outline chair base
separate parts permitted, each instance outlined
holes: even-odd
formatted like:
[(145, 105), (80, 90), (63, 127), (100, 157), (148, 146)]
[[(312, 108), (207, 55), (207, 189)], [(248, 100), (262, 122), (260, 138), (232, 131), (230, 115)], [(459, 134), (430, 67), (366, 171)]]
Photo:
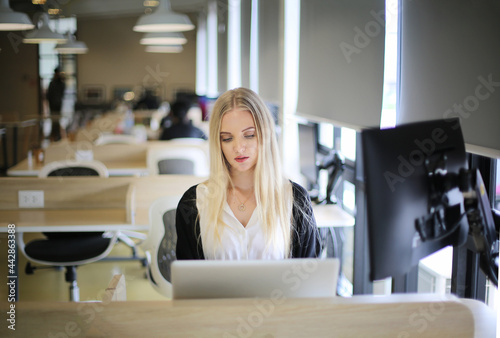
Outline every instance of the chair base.
[[(80, 301), (79, 288), (77, 282), (77, 274), (76, 270), (77, 266), (65, 266), (66, 269), (65, 274), (65, 281), (70, 283), (69, 290), (69, 297), (70, 301), (74, 301), (76, 302)], [(34, 271), (40, 269), (51, 269), (62, 270), (63, 266), (34, 266), (28, 261), (25, 268), (25, 272), (28, 276), (34, 274)]]

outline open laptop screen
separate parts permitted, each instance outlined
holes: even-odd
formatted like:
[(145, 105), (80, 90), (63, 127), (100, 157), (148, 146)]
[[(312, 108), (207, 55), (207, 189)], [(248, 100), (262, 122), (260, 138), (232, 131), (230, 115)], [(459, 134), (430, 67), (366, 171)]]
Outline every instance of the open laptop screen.
[(238, 261), (206, 260), (180, 260), (172, 262), (172, 283), (173, 299), (231, 298), (247, 298), (251, 297), (270, 298), (280, 297), (293, 298), (334, 297), (336, 293), (340, 262), (337, 258), (315, 259), (301, 259), (271, 260), (242, 260)]

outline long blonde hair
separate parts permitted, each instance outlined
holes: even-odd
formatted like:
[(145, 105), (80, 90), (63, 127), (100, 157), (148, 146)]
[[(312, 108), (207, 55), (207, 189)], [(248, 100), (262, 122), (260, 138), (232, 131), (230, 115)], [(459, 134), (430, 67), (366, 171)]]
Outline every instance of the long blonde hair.
[(292, 216), (293, 195), (291, 183), (284, 178), (275, 131), (275, 124), (271, 114), (267, 107), (260, 97), (250, 89), (242, 88), (238, 88), (228, 91), (221, 95), (215, 103), (210, 117), (209, 130), (210, 166), (210, 176), (206, 184), (208, 188), (207, 200), (205, 205), (208, 209), (208, 223), (205, 231), (200, 234), (204, 243), (211, 236), (221, 246), (221, 232), (226, 225), (222, 219), (223, 205), (227, 198), (228, 187), (233, 187), (230, 175), (230, 166), (221, 149), (220, 131), (222, 118), (228, 112), (235, 109), (247, 110), (251, 113), (254, 120), (258, 145), (258, 158), (254, 173), (254, 184), (257, 213), (266, 233), (266, 250), (279, 249), (278, 243), (284, 243), (285, 257), (289, 257), (291, 250)]

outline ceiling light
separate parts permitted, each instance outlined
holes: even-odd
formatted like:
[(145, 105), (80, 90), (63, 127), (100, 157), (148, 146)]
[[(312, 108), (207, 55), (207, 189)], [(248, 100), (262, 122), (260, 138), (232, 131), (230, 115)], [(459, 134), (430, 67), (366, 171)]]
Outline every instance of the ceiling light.
[(11, 31), (26, 30), (33, 29), (35, 26), (31, 21), (27, 14), (19, 12), (15, 12), (10, 8), (8, 0), (0, 0), (0, 31)]
[(146, 52), (157, 53), (179, 53), (183, 51), (183, 47), (180, 45), (147, 45), (145, 49)]
[(26, 34), (26, 36), (23, 40), (24, 43), (30, 43), (34, 44), (47, 42), (62, 43), (66, 42), (67, 40), (62, 34), (56, 33), (51, 30), (49, 26), (49, 15), (43, 12), (38, 22), (38, 29), (33, 30)]
[(151, 14), (145, 14), (140, 17), (133, 29), (135, 32), (176, 32), (192, 30), (195, 26), (192, 24), (187, 15), (176, 13), (171, 11), (170, 0), (161, 0), (161, 1), (157, 9)]
[(159, 5), (159, 1), (157, 0), (145, 0), (143, 3), (144, 6), (147, 7), (157, 7)]
[(62, 10), (58, 8), (49, 8), (47, 12), (48, 12), (49, 15), (60, 15), (62, 12)]
[(140, 41), (140, 44), (149, 45), (179, 45), (186, 44), (187, 40), (182, 33), (178, 32), (156, 32), (152, 33), (146, 33)]
[(54, 49), (56, 51), (60, 54), (82, 54), (87, 53), (88, 49), (85, 43), (81, 41), (77, 41), (75, 38), (73, 34), (69, 33), (66, 34), (67, 42), (63, 43), (57, 44)]

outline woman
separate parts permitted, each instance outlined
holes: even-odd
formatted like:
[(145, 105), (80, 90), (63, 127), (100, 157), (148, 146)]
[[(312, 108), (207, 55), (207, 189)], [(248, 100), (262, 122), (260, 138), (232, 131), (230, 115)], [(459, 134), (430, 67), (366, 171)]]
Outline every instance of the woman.
[(307, 257), (317, 257), (320, 251), (319, 235), (308, 194), (301, 186), (286, 179), (283, 176), (276, 138), (274, 121), (264, 102), (253, 91), (243, 88), (236, 88), (221, 95), (215, 103), (210, 118), (209, 134), (210, 160), (210, 175), (208, 180), (189, 189), (180, 200), (177, 210), (176, 221), (177, 237), (177, 259), (277, 259)]

